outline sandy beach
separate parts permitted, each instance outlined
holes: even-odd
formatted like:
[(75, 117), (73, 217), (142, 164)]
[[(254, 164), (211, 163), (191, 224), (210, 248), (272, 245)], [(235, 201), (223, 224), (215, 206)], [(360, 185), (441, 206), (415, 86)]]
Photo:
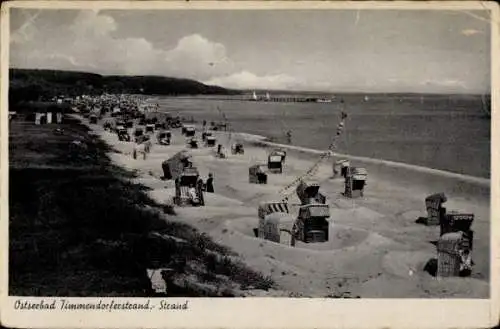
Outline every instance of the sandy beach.
[[(176, 215), (173, 220), (188, 224), (207, 234), (215, 241), (234, 250), (249, 267), (273, 278), (279, 289), (258, 294), (273, 296), (392, 298), (489, 298), (489, 181), (460, 175), (452, 175), (419, 167), (399, 165), (371, 159), (352, 158), (351, 163), (368, 169), (368, 179), (363, 198), (350, 199), (343, 197), (343, 179), (332, 179), (332, 160), (325, 161), (320, 167), (314, 179), (321, 181), (321, 192), (326, 195), (330, 210), (330, 241), (324, 243), (306, 244), (299, 242), (293, 247), (256, 238), (252, 230), (258, 226), (257, 208), (260, 201), (280, 201), (279, 190), (305, 172), (320, 156), (312, 150), (289, 147), (283, 174), (268, 174), (268, 185), (249, 184), (248, 179), (248, 168), (255, 163), (266, 164), (268, 148), (276, 146), (252, 135), (233, 133), (230, 140), (227, 132), (216, 132), (216, 138), (226, 149), (227, 159), (215, 158), (215, 149), (201, 145), (198, 149), (188, 149), (203, 179), (213, 172), (215, 193), (206, 193), (204, 207), (175, 207)], [(436, 247), (431, 243), (439, 238), (439, 227), (422, 225), (415, 222), (418, 217), (426, 215), (424, 197), (443, 191), (448, 199), (446, 209), (475, 213), (473, 258), (475, 264), (471, 277), (438, 279), (423, 271), (426, 263), (437, 256)], [(166, 146), (154, 144), (146, 159), (132, 157), (133, 143), (119, 141), (117, 135), (104, 130), (102, 125), (93, 125), (81, 120), (116, 151), (109, 154), (115, 164), (136, 172), (138, 176), (134, 181), (150, 188), (149, 196), (160, 204), (170, 204), (175, 191), (174, 182), (161, 180), (163, 174), (161, 163), (181, 150), (186, 149), (186, 142), (179, 129), (173, 129), (172, 145)], [(236, 141), (242, 142), (245, 147), (245, 155), (232, 155), (228, 146)], [(294, 192), (289, 200), (292, 204), (300, 202)]]

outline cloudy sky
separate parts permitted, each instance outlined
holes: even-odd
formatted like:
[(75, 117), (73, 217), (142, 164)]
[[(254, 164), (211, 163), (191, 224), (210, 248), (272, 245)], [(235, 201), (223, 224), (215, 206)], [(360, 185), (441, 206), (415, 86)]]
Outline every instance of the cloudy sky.
[(11, 67), (77, 70), (104, 74), (159, 75), (191, 78), (207, 83), (236, 88), (282, 89), (340, 91), (429, 92), (484, 92), (490, 89), (490, 26), (486, 19), (487, 12), (384, 10), (296, 10), (292, 11), (168, 10), (143, 11), (131, 10), (100, 11), (11, 9)]

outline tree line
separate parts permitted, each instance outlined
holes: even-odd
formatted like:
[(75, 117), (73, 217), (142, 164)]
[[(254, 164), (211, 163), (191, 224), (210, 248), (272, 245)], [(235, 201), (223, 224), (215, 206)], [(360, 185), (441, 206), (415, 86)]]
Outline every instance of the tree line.
[(70, 97), (84, 94), (89, 95), (98, 95), (105, 92), (112, 93), (159, 95), (218, 95), (239, 94), (240, 91), (227, 89), (222, 87), (206, 85), (194, 80), (168, 77), (154, 76), (107, 76), (91, 73), (70, 71), (27, 69), (9, 69), (9, 103), (14, 104), (24, 101), (40, 101), (47, 100), (56, 96), (64, 95)]

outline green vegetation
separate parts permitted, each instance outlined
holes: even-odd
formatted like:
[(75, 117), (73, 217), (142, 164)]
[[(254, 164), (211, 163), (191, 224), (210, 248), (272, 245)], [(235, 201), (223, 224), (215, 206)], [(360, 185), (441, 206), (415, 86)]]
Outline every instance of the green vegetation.
[[(155, 296), (147, 275), (147, 268), (170, 268), (173, 273), (169, 276), (168, 296), (234, 296), (251, 287), (266, 290), (274, 286), (272, 281), (244, 265), (234, 253), (188, 225), (175, 221), (175, 214), (163, 214), (162, 207), (147, 197), (146, 187), (129, 182), (133, 174), (113, 165), (105, 153), (114, 151), (74, 119), (67, 118), (58, 128), (64, 129), (63, 134), (54, 134), (55, 125), (36, 125), (20, 117), (10, 122), (9, 237), (9, 294), (21, 296), (132, 296), (136, 297)], [(75, 147), (71, 142), (78, 139), (84, 147)]]
[(209, 86), (193, 80), (155, 76), (103, 76), (98, 74), (68, 71), (25, 69), (10, 69), (9, 103), (14, 104), (20, 101), (41, 100), (46, 97), (50, 98), (61, 95), (75, 96), (85, 94), (100, 94), (104, 92), (113, 93), (162, 95), (231, 94), (236, 94), (240, 92), (215, 86)]

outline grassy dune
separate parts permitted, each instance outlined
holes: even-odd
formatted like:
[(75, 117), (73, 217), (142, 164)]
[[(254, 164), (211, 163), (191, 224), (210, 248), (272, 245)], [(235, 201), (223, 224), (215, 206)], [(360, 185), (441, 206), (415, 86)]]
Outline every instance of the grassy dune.
[[(274, 285), (270, 279), (246, 267), (233, 252), (213, 241), (190, 226), (176, 221), (174, 213), (166, 214), (161, 207), (146, 196), (144, 186), (131, 183), (132, 173), (112, 165), (106, 153), (113, 151), (98, 138), (90, 134), (87, 128), (73, 120), (67, 118), (64, 124), (57, 126), (64, 129), (64, 135), (54, 135), (55, 125), (37, 126), (20, 118), (12, 122), (10, 128), (10, 184), (9, 207), (10, 218), (9, 235), (9, 285), (9, 295), (62, 296), (155, 296), (145, 269), (169, 267), (173, 274), (169, 277), (168, 296), (234, 296), (249, 288), (268, 290)], [(87, 149), (72, 150), (69, 143), (76, 139), (84, 140)]]

